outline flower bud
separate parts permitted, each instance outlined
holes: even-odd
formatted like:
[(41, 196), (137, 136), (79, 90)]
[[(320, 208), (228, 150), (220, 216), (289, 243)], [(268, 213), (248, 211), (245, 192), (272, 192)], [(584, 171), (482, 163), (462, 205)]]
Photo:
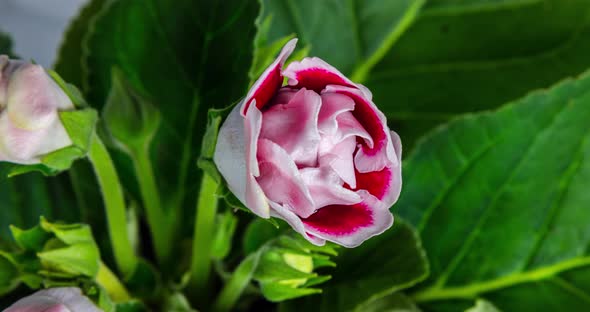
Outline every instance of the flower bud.
[(21, 61), (8, 59), (6, 55), (0, 55), (0, 161), (6, 161), (19, 164), (33, 164), (40, 163), (42, 156), (71, 145), (72, 141), (60, 118), (59, 111), (74, 110), (74, 105), (68, 96), (64, 91), (41, 66)]

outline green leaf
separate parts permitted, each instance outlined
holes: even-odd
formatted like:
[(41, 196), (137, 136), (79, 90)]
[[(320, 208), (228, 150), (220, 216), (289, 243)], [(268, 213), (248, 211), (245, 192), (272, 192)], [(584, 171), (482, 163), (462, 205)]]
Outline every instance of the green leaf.
[(245, 95), (248, 81), (247, 73), (252, 57), (252, 42), (255, 31), (254, 22), (260, 6), (254, 1), (197, 1), (187, 0), (177, 1), (159, 0), (137, 1), (109, 0), (93, 21), (91, 29), (85, 36), (84, 66), (87, 70), (84, 82), (88, 102), (100, 109), (104, 104), (111, 86), (111, 69), (115, 66), (121, 69), (133, 87), (153, 100), (162, 116), (162, 124), (157, 135), (154, 157), (158, 181), (169, 207), (182, 206), (183, 210), (176, 214), (183, 226), (178, 226), (186, 236), (191, 234), (191, 223), (198, 187), (200, 172), (194, 164), (198, 157), (201, 138), (206, 126), (205, 121), (208, 108), (226, 106)]
[(406, 150), (410, 148), (417, 138), (436, 125), (462, 113), (491, 109), (524, 95), (531, 90), (550, 86), (565, 77), (578, 75), (590, 66), (590, 40), (590, 7), (587, 0), (536, 0), (494, 1), (466, 0), (462, 1), (429, 1), (416, 20), (375, 67), (364, 83), (373, 93), (375, 102), (384, 112), (392, 128), (400, 134)]
[(427, 282), (412, 291), (411, 296), (422, 306), (435, 307), (442, 303), (452, 307), (452, 301), (471, 300), (482, 297), (504, 311), (579, 310), (588, 306), (590, 283), (590, 258), (588, 251), (590, 232), (587, 221), (590, 217), (588, 184), (590, 174), (590, 74), (587, 73), (575, 80), (569, 79), (547, 90), (535, 92), (496, 111), (462, 117), (439, 129), (421, 142), (405, 163), (404, 189), (394, 211), (416, 225), (431, 263), (431, 275)]
[(6, 54), (10, 56), (12, 56), (12, 43), (10, 39), (7, 34), (3, 33), (0, 29), (0, 54)]
[(7, 258), (0, 252), (0, 295), (6, 294), (11, 291), (18, 286), (19, 282), (19, 277), (20, 273), (14, 263)]
[(107, 1), (99, 0), (93, 0), (86, 3), (80, 10), (78, 14), (70, 23), (67, 29), (63, 35), (62, 41), (57, 55), (57, 59), (53, 67), (65, 80), (79, 87), (83, 86), (84, 76), (87, 69), (83, 67), (83, 40), (90, 31), (90, 26), (94, 18), (107, 3)]
[(479, 299), (478, 299), (473, 307), (472, 307), (464, 311), (467, 312), (501, 312), (501, 311), (497, 309), (494, 305), (485, 300)]
[(269, 29), (266, 39), (270, 43), (292, 34), (299, 38), (302, 46), (311, 45), (310, 55), (320, 57), (346, 74), (353, 74), (354, 80), (364, 80), (370, 70), (394, 44), (399, 37), (412, 22), (425, 1), (421, 0), (407, 0), (387, 1), (375, 0), (353, 1), (328, 0), (324, 1), (304, 0), (295, 1), (287, 0), (263, 0), (263, 12), (259, 21), (259, 28), (263, 30)]
[[(420, 312), (420, 310), (415, 304), (412, 300), (403, 294), (398, 292), (369, 302), (357, 308), (357, 311), (370, 312)], [(474, 310), (469, 312), (475, 312)], [(478, 311), (481, 312), (486, 312), (484, 311)]]
[(216, 227), (215, 234), (212, 247), (211, 256), (216, 260), (222, 260), (227, 257), (231, 250), (233, 238), (235, 233), (238, 222), (238, 218), (233, 211), (226, 211), (223, 213), (218, 215), (216, 219), (217, 226)]
[(333, 259), (338, 265), (332, 270), (325, 271), (332, 276), (332, 280), (323, 287), (322, 296), (309, 296), (298, 300), (285, 302), (281, 306), (281, 311), (366, 311), (361, 308), (373, 301), (414, 285), (425, 279), (428, 274), (428, 264), (418, 236), (412, 227), (398, 217), (392, 228), (376, 238), (370, 239), (357, 248), (341, 250), (341, 254)]

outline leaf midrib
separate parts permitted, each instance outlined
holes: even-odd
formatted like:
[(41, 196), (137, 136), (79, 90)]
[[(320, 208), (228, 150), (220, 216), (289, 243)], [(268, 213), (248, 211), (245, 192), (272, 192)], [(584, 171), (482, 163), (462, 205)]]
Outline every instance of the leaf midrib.
[(573, 269), (583, 267), (590, 265), (590, 255), (583, 257), (578, 257), (557, 263), (553, 265), (525, 272), (520, 272), (507, 275), (494, 279), (483, 282), (474, 283), (464, 286), (439, 288), (433, 286), (412, 294), (411, 297), (417, 302), (424, 302), (440, 300), (457, 299), (474, 299), (480, 294), (502, 289), (507, 287), (525, 283), (545, 280), (554, 277), (560, 273)]

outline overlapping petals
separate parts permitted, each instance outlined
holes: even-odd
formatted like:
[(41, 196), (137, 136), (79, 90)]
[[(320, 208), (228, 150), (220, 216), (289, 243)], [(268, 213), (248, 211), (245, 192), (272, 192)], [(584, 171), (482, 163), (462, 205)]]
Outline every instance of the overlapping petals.
[[(401, 143), (398, 136), (388, 129), (385, 117), (377, 108), (368, 89), (351, 81), (330, 65), (318, 58), (306, 58), (299, 62), (293, 62), (283, 70), (284, 63), (294, 48), (296, 41), (292, 40), (283, 49), (275, 62), (267, 68), (239, 106), (234, 109), (221, 128), (215, 154), (215, 161), (230, 189), (246, 206), (261, 217), (273, 216), (283, 219), (314, 244), (321, 245), (327, 240), (349, 247), (357, 246), (367, 239), (384, 231), (392, 225), (393, 217), (389, 210), (399, 195), (401, 187)], [(288, 84), (283, 86), (284, 77), (288, 78)]]

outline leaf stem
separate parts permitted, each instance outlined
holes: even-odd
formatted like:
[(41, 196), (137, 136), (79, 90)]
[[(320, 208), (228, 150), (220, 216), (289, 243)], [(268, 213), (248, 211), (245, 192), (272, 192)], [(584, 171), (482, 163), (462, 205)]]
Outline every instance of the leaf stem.
[(167, 216), (162, 209), (160, 195), (155, 178), (148, 148), (138, 149), (132, 150), (132, 160), (137, 176), (142, 198), (146, 213), (148, 223), (154, 243), (154, 247), (157, 259), (160, 264), (165, 264), (168, 259), (170, 252), (170, 235)]
[(126, 207), (121, 186), (120, 181), (111, 158), (106, 148), (96, 133), (94, 132), (88, 155), (89, 160), (92, 165), (100, 186), (101, 191), (106, 211), (109, 235), (113, 249), (115, 260), (120, 271), (124, 276), (129, 276), (135, 269), (137, 263), (137, 259), (127, 231)]
[(198, 197), (192, 254), (191, 279), (190, 285), (193, 291), (203, 298), (208, 288), (207, 286), (211, 269), (212, 260), (211, 257), (212, 244), (214, 237), (215, 220), (218, 204), (218, 199), (216, 195), (217, 185), (214, 179), (205, 173), (203, 173), (200, 192)]
[(101, 287), (105, 289), (111, 299), (116, 302), (121, 302), (130, 301), (131, 297), (125, 287), (113, 272), (101, 261), (98, 273), (96, 277), (96, 281)]
[(258, 264), (260, 252), (255, 252), (246, 257), (238, 266), (227, 282), (218, 296), (213, 306), (213, 311), (218, 312), (224, 312), (231, 311), (245, 289), (252, 279), (253, 274)]

